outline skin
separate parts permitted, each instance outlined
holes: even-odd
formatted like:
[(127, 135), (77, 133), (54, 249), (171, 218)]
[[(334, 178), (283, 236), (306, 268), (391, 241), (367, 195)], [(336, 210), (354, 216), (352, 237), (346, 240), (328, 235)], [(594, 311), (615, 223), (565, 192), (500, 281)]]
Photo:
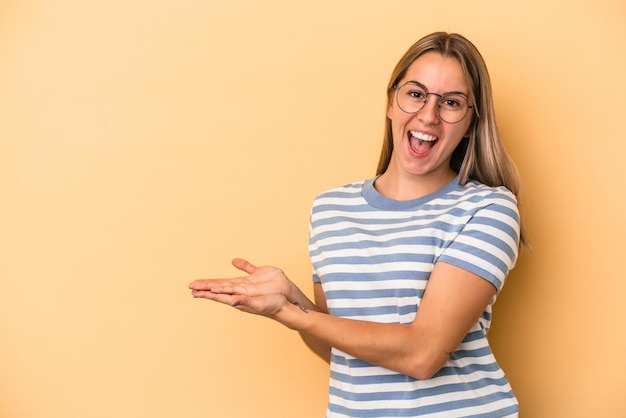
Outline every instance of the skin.
[[(410, 324), (386, 324), (341, 318), (329, 315), (321, 284), (314, 283), (315, 302), (311, 301), (279, 268), (268, 266), (258, 267), (243, 259), (235, 259), (232, 264), (246, 275), (234, 278), (196, 280), (189, 285), (194, 298), (204, 298), (232, 306), (241, 311), (267, 317), (299, 332), (306, 344), (318, 355), (329, 362), (330, 346), (371, 363), (420, 379), (429, 379), (441, 368), (484, 310), (496, 291), (495, 287), (484, 279), (458, 267), (441, 262), (435, 263), (414, 322)], [(386, 115), (393, 121), (394, 149), (388, 170), (376, 180), (375, 186), (380, 193), (398, 200), (414, 199), (436, 191), (454, 178), (456, 174), (449, 167), (450, 155), (466, 133), (471, 123), (471, 116), (456, 124), (448, 124), (440, 120), (435, 109), (436, 102), (431, 95), (426, 107), (416, 114), (405, 114), (393, 100)], [(429, 91), (441, 94), (452, 91), (468, 92), (461, 66), (456, 60), (432, 52), (418, 58), (409, 68), (400, 85), (409, 80), (415, 80), (425, 85)], [(426, 153), (419, 155), (409, 146), (409, 134), (411, 130), (421, 131), (438, 137), (437, 143)]]

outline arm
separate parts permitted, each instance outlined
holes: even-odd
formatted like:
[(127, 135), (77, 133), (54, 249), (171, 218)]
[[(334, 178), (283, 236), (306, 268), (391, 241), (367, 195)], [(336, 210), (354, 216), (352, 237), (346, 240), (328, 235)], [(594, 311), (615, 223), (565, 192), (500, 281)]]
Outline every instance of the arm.
[(480, 277), (452, 265), (444, 263), (437, 263), (431, 275), (414, 322), (408, 325), (398, 324), (384, 324), (339, 318), (314, 312), (306, 314), (291, 306), (287, 306), (276, 314), (275, 319), (289, 327), (313, 336), (353, 356), (374, 364), (420, 379), (430, 378), (440, 369), (465, 336), (487, 305), (495, 293), (495, 287)]
[[(272, 289), (259, 279), (261, 271), (267, 273), (269, 268), (251, 266), (249, 278), (215, 281), (195, 281), (191, 286), (194, 297), (203, 297), (232, 305), (243, 311), (266, 316), (300, 332), (307, 344), (318, 354), (328, 352), (328, 347), (335, 347), (353, 356), (377, 365), (420, 379), (427, 379), (437, 372), (460, 343), (494, 295), (496, 290), (493, 285), (480, 277), (453, 265), (440, 262), (436, 264), (432, 272), (415, 319), (412, 324), (385, 324), (347, 319), (331, 316), (310, 301), (277, 268), (271, 271), (280, 278), (274, 280)], [(281, 291), (281, 293), (263, 294), (260, 289), (264, 291)], [(306, 312), (295, 305), (296, 301)]]

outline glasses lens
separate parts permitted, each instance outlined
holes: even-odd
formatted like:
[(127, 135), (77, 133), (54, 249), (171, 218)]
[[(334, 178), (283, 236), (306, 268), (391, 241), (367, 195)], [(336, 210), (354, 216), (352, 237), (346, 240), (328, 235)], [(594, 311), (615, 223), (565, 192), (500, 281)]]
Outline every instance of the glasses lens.
[(433, 93), (429, 93), (417, 85), (412, 83), (408, 83), (398, 88), (397, 93), (397, 102), (400, 109), (407, 113), (418, 113), (425, 105), (429, 94), (437, 97), (438, 101), (438, 106), (437, 106), (439, 117), (444, 121), (451, 124), (460, 122), (468, 113), (469, 107), (467, 99), (464, 95), (456, 94), (447, 94), (440, 97)]
[(456, 94), (447, 94), (440, 98), (438, 105), (439, 113), (440, 118), (446, 122), (451, 123), (456, 123), (462, 120), (466, 115), (468, 111), (468, 103), (465, 96)]
[(424, 107), (427, 97), (427, 92), (417, 85), (409, 83), (400, 87), (397, 92), (397, 102), (402, 111), (408, 113), (417, 113)]

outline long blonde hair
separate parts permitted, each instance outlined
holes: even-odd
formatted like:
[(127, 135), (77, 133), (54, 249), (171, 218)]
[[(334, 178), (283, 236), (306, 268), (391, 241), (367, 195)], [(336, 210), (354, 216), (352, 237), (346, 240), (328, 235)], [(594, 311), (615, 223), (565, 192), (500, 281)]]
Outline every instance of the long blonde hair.
[[(428, 52), (437, 52), (444, 56), (456, 59), (462, 65), (470, 95), (469, 100), (474, 104), (474, 113), (468, 136), (463, 139), (452, 155), (450, 166), (459, 176), (459, 184), (464, 185), (472, 179), (490, 186), (504, 186), (513, 193), (520, 203), (521, 181), (516, 166), (504, 148), (496, 121), (492, 95), (491, 83), (486, 65), (481, 55), (475, 46), (463, 36), (453, 33), (437, 32), (424, 37), (411, 46), (397, 64), (392, 74), (387, 90), (387, 109), (391, 106), (397, 84), (405, 75), (408, 68), (417, 58)], [(377, 175), (383, 174), (387, 170), (393, 150), (393, 139), (391, 121), (387, 116), (385, 123), (384, 139), (377, 169)], [(521, 243), (528, 244), (522, 227)]]

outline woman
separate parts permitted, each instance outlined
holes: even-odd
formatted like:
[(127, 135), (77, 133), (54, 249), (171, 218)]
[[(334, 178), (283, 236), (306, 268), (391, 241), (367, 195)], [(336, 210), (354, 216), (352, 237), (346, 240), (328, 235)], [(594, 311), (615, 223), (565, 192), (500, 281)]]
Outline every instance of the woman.
[(435, 33), (421, 39), (409, 49), (396, 66), (389, 85), (385, 136), (376, 178), (329, 190), (317, 197), (312, 207), (309, 249), (312, 260), (315, 302), (311, 302), (277, 267), (258, 267), (242, 259), (235, 259), (232, 264), (249, 275), (237, 279), (197, 280), (190, 285), (193, 296), (232, 305), (241, 311), (267, 316), (299, 332), (310, 348), (331, 364), (328, 417), (396, 417), (517, 416), (518, 405), (507, 379), (492, 354), (486, 336), (490, 323), (492, 305), (517, 257), (521, 238), (517, 195), (520, 188), (516, 169), (504, 149), (496, 126), (489, 77), (481, 55), (467, 39), (457, 34)]

